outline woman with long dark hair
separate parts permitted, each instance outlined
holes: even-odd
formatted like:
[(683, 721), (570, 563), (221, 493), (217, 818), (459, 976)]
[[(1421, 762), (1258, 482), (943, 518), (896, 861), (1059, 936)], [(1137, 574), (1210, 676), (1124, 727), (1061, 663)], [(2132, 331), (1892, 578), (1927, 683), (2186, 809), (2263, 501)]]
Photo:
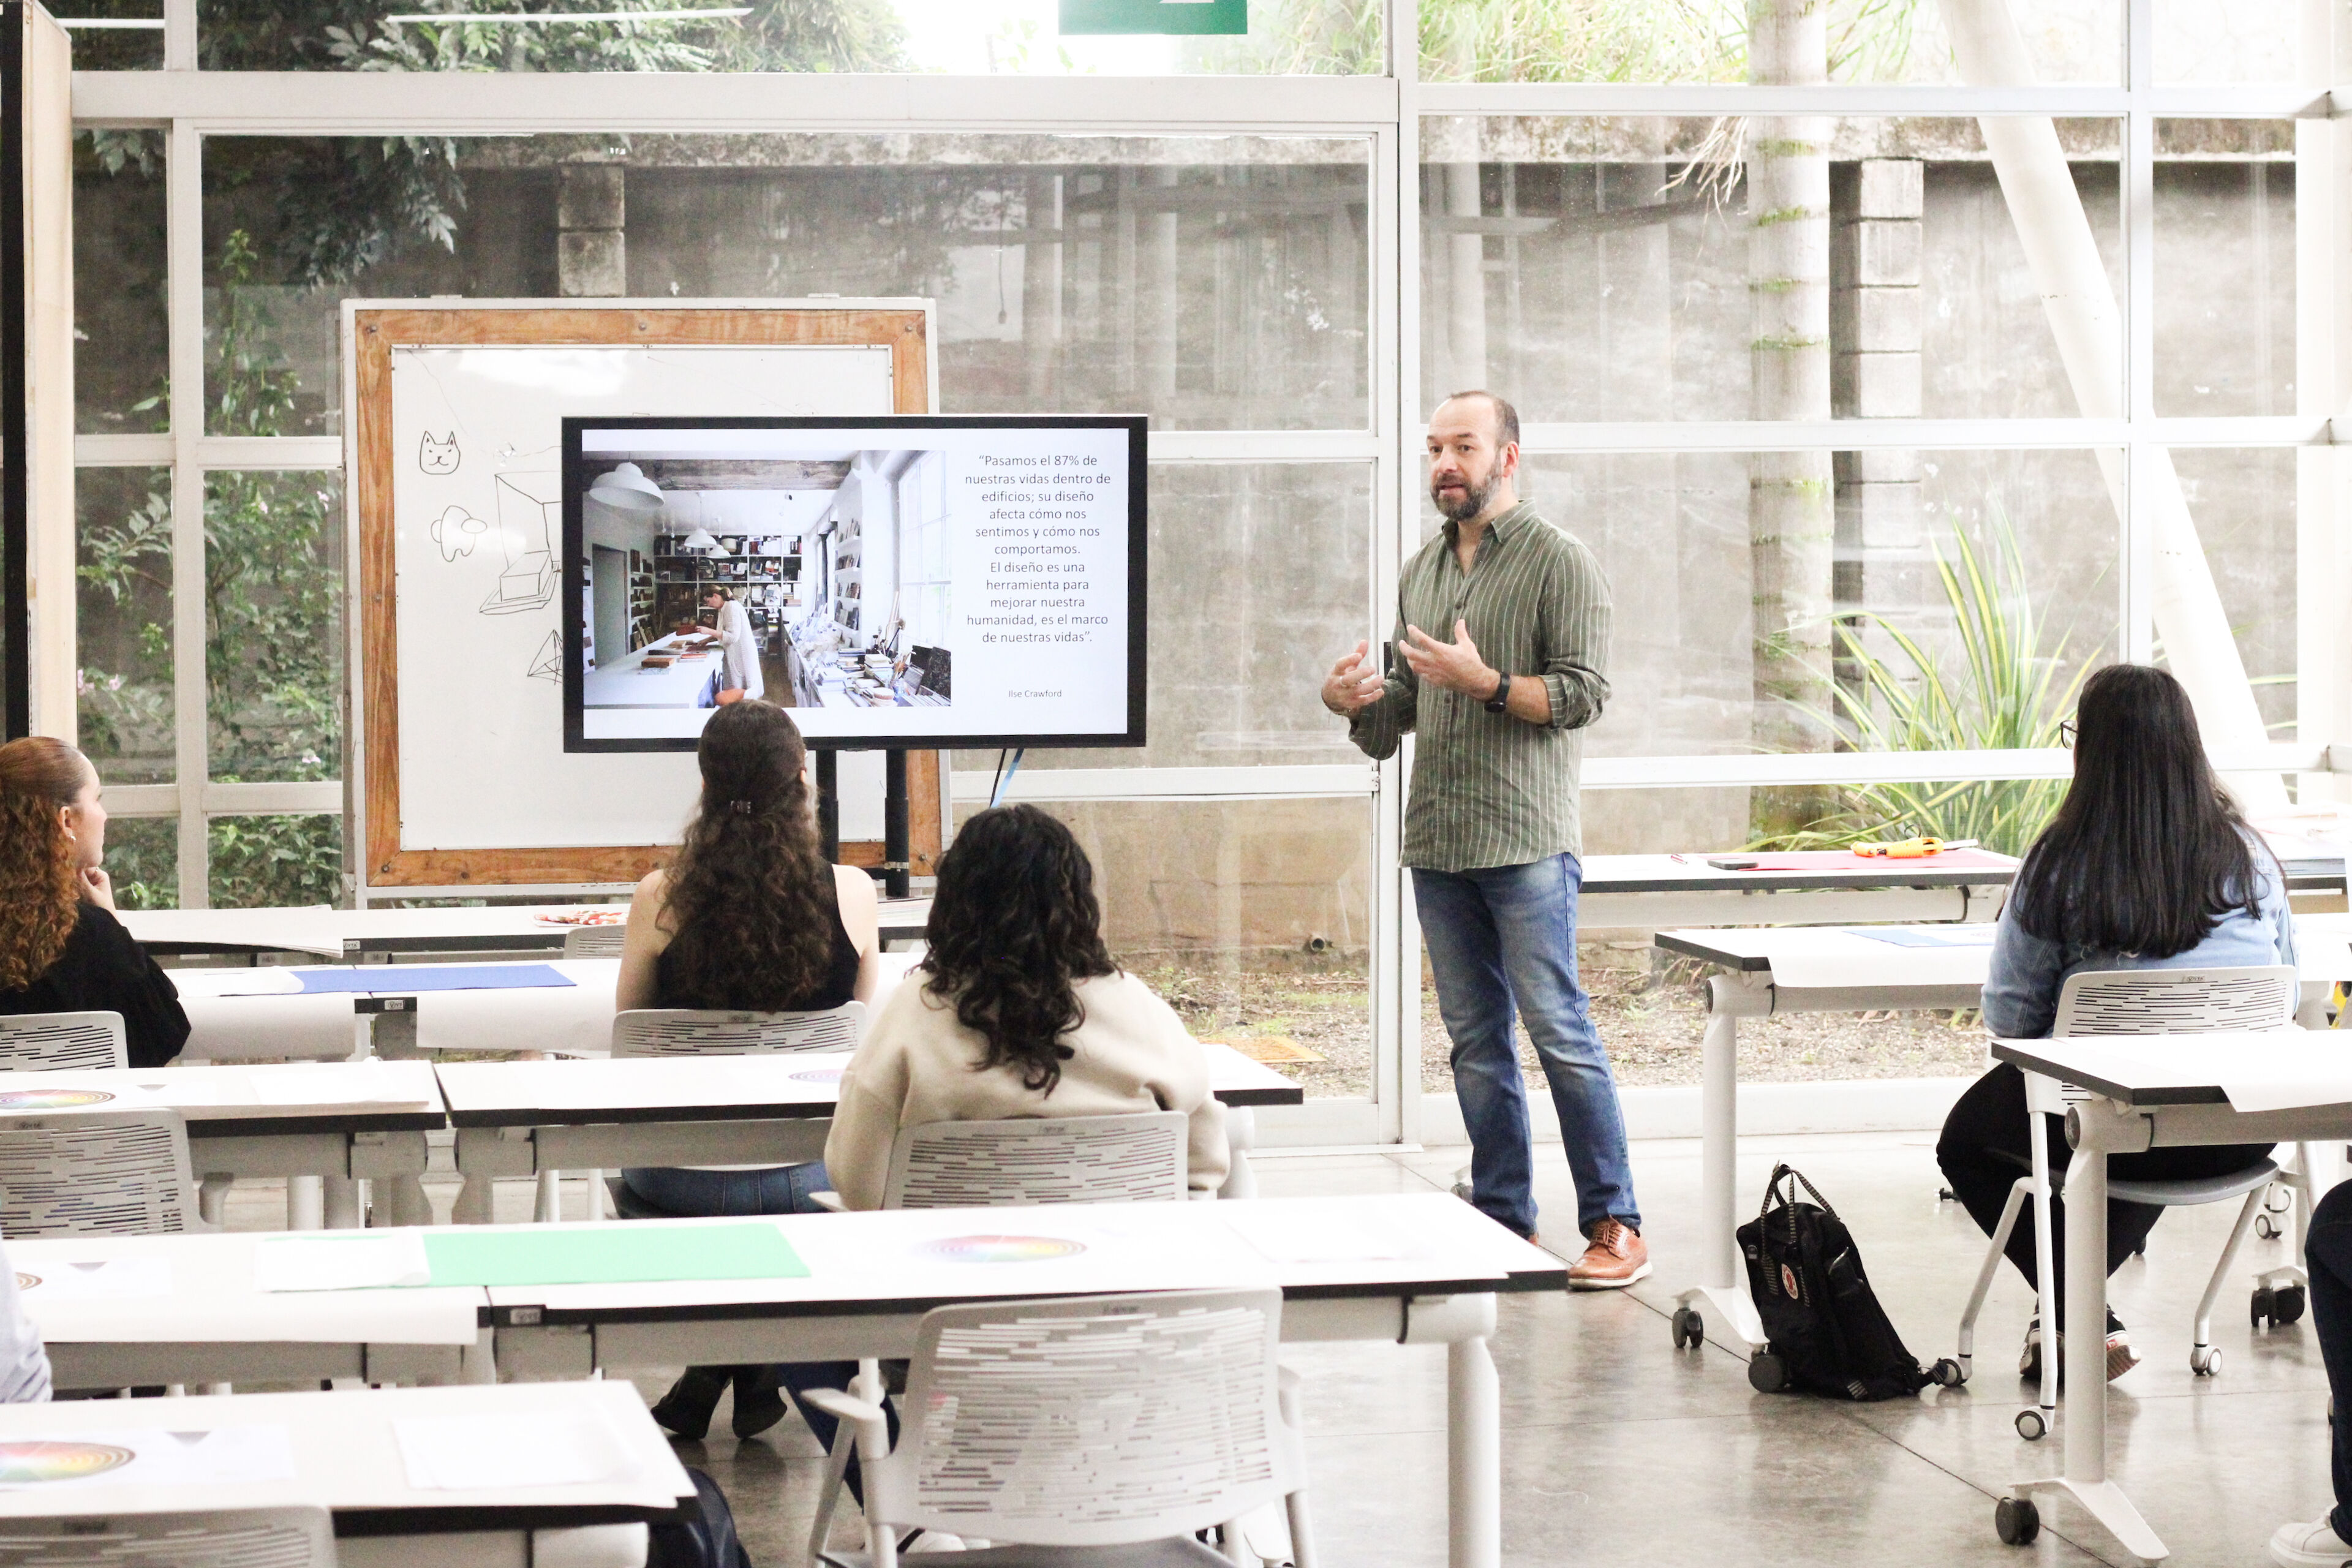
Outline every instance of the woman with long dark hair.
[(112, 882), (102, 866), (107, 819), (97, 773), (79, 750), (55, 738), (35, 736), (0, 744), (0, 1015), (109, 1010), (123, 1016), (129, 1065), (144, 1068), (163, 1065), (178, 1056), (191, 1029), (172, 981), (115, 919)]
[(1142, 980), (1118, 970), (1103, 941), (1090, 862), (1066, 826), (1033, 805), (983, 810), (964, 824), (940, 862), (923, 963), (887, 1000), (845, 1071), (825, 1152), (826, 1169), (845, 1206), (856, 1210), (880, 1206), (893, 1142), (901, 1127), (937, 1122), (1181, 1110), (1190, 1118), (1188, 1182), (1195, 1192), (1215, 1192), (1230, 1163), (1221, 1107), (1209, 1093), (1206, 1057), (1176, 1014)]
[[(1998, 923), (1982, 1000), (1985, 1026), (1998, 1038), (2048, 1037), (2066, 977), (2079, 971), (2268, 966), (2296, 962), (2284, 876), (2210, 769), (2188, 695), (2169, 673), (2145, 666), (2116, 665), (2098, 670), (2084, 684), (2075, 721), (2074, 782), (2055, 816), (2028, 852)], [(1990, 1236), (2014, 1182), (2031, 1163), (2023, 1074), (2001, 1063), (1969, 1089), (1945, 1121), (1937, 1158), (1954, 1194)], [(2168, 1148), (2110, 1158), (2110, 1175), (2116, 1180), (2187, 1179), (2231, 1173), (2267, 1153), (2268, 1145)], [(2161, 1209), (2111, 1199), (2107, 1232), (2109, 1273), (2142, 1247)], [(2027, 1208), (2012, 1232), (2005, 1254), (2031, 1284), (2036, 1278), (2032, 1212)], [(2137, 1363), (2122, 1325), (2110, 1312), (2106, 1365), (2111, 1379)], [(2053, 1300), (2063, 1299), (2063, 1203), (2052, 1194)], [(2044, 1128), (2053, 1181), (2072, 1155), (2055, 1115)], [(2029, 1331), (2020, 1373), (2037, 1371), (2042, 1349), (2039, 1320)]]
[[(619, 1009), (684, 1008), (754, 1011), (818, 1011), (872, 998), (877, 980), (877, 907), (872, 880), (863, 870), (830, 865), (821, 849), (804, 743), (789, 714), (761, 700), (741, 700), (718, 710), (705, 726), (697, 751), (702, 785), (697, 811), (670, 865), (642, 879), (632, 900), (616, 995)], [(825, 1187), (822, 1164), (751, 1169), (629, 1168), (623, 1179), (636, 1196), (670, 1214), (706, 1215), (808, 1212), (811, 1194)], [(690, 1439), (704, 1436), (719, 1394), (733, 1383), (733, 1429), (745, 1438), (768, 1429), (785, 1413), (775, 1368), (691, 1368), (653, 1412), (665, 1426)]]

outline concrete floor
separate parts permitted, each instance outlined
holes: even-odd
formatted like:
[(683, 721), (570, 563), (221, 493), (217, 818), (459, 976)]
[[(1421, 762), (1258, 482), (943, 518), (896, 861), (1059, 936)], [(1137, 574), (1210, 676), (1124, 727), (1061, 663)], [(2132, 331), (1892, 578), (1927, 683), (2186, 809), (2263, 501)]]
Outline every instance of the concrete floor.
[[(1700, 1162), (1695, 1142), (1636, 1143), (1634, 1166), (1656, 1273), (1627, 1293), (1504, 1298), (1496, 1352), (1504, 1387), (1505, 1561), (1516, 1564), (1963, 1564), (2048, 1565), (2129, 1561), (2068, 1504), (2044, 1510), (2044, 1534), (2031, 1549), (2004, 1548), (1992, 1531), (1993, 1500), (2018, 1474), (2056, 1472), (2060, 1436), (2027, 1445), (2011, 1426), (2024, 1390), (2012, 1372), (2031, 1297), (2005, 1268), (1979, 1326), (1978, 1378), (1966, 1389), (1871, 1406), (1752, 1392), (1733, 1350), (1674, 1351), (1665, 1315), (1693, 1273)], [(2252, 1268), (2284, 1259), (2286, 1243), (2252, 1241), (2215, 1315), (2222, 1374), (2196, 1379), (2187, 1368), (2191, 1313), (2235, 1212), (2230, 1205), (2171, 1213), (2115, 1281), (2114, 1300), (2144, 1359), (2111, 1395), (2111, 1468), (2182, 1564), (2263, 1564), (2267, 1536), (2284, 1521), (2316, 1517), (2328, 1504), (2325, 1380), (2310, 1323), (2250, 1331), (2245, 1302)], [(1445, 1561), (1444, 1359), (1442, 1348), (1348, 1344), (1286, 1349), (1285, 1360), (1306, 1375), (1313, 1505), (1326, 1563), (1442, 1568)], [(1881, 1300), (1922, 1363), (1952, 1352), (1954, 1329), (1984, 1242), (1958, 1205), (1940, 1202), (1930, 1132), (1759, 1140), (1742, 1151), (1742, 1204), (1759, 1197), (1775, 1157), (1801, 1168), (1853, 1228)], [(710, 1439), (677, 1447), (726, 1488), (755, 1563), (798, 1564), (821, 1468), (819, 1450), (794, 1418), (751, 1443), (728, 1436), (723, 1402)], [(1262, 1157), (1261, 1187), (1268, 1196), (1429, 1190), (1449, 1184), (1465, 1150)], [(1555, 1150), (1538, 1154), (1538, 1196), (1556, 1237), (1572, 1235), (1573, 1191)], [(237, 1192), (231, 1225), (272, 1226), (270, 1190)], [(529, 1185), (501, 1184), (499, 1218), (528, 1218)], [(667, 1368), (635, 1379), (650, 1401), (668, 1385)]]

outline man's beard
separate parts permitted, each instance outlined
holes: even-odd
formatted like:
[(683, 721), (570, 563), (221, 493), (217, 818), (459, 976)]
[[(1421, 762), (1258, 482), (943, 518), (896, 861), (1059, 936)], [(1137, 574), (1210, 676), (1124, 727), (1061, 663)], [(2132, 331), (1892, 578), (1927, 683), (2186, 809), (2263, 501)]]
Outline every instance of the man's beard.
[(1478, 515), (1486, 507), (1495, 489), (1496, 479), (1492, 475), (1483, 486), (1464, 479), (1462, 498), (1450, 504), (1439, 488), (1433, 483), (1431, 493), (1433, 500), (1440, 513), (1452, 522), (1464, 522)]

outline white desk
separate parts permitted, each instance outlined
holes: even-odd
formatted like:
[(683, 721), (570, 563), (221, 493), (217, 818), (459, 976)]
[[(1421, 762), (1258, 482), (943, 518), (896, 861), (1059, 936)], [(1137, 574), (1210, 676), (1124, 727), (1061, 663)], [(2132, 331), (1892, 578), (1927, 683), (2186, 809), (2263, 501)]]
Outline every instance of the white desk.
[(609, 1047), (619, 960), (541, 960), (572, 984), (477, 990), (424, 990), (419, 983), (436, 972), (481, 968), (479, 964), (395, 964), (365, 966), (364, 991), (225, 994), (270, 984), (299, 984), (303, 968), (192, 970), (174, 974), (193, 1029), (184, 1055), (217, 1062), (287, 1057), (348, 1058), (369, 1049), (368, 1020), (415, 1022), (399, 1048), (453, 1051), (606, 1051)]
[(38, 1280), (22, 1292), (25, 1309), (46, 1340), (58, 1388), (107, 1389), (150, 1384), (298, 1381), (345, 1377), (380, 1381), (460, 1378), (473, 1362), (486, 1379), (488, 1362), (477, 1352), (484, 1293), (476, 1288), (320, 1292), (261, 1292), (254, 1288), (254, 1248), (268, 1233), (238, 1232), (174, 1236), (9, 1240), (7, 1256), (17, 1274)]
[(1936, 857), (1897, 861), (1839, 852), (1754, 852), (1759, 869), (1727, 872), (1708, 866), (1709, 854), (1595, 856), (1583, 861), (1577, 921), (1586, 928), (1983, 921), (1995, 918), (2019, 862), (1988, 851), (1953, 851)]
[[(177, 1110), (186, 1121), (193, 1171), (203, 1185), (201, 1205), (205, 1219), (218, 1225), (230, 1182), (240, 1176), (410, 1179), (393, 1189), (422, 1197), (412, 1183), (425, 1171), (427, 1133), (446, 1125), (439, 1085), (428, 1062), (372, 1062), (335, 1065), (296, 1064), (78, 1070), (11, 1076), (0, 1100), (0, 1114), (36, 1114), (54, 1118), (155, 1108)], [(58, 1093), (104, 1096), (89, 1103), (64, 1107), (48, 1102)], [(403, 1222), (421, 1221), (430, 1214), (410, 1207)]]
[[(521, 1378), (579, 1378), (595, 1369), (908, 1356), (922, 1313), (936, 1306), (980, 1300), (1229, 1286), (1279, 1285), (1285, 1295), (1283, 1338), (1293, 1341), (1371, 1340), (1448, 1345), (1450, 1558), (1453, 1568), (1496, 1568), (1500, 1561), (1499, 1397), (1489, 1347), (1496, 1292), (1561, 1289), (1565, 1267), (1450, 1195), (1432, 1194), (1229, 1204), (1081, 1205), (1018, 1209), (896, 1211), (772, 1218), (636, 1222), (633, 1226), (775, 1224), (811, 1270), (807, 1279), (490, 1289), (500, 1373)], [(1051, 1240), (1062, 1255), (1019, 1262), (972, 1260), (951, 1239), (1010, 1235)], [(1293, 1261), (1259, 1248), (1250, 1236), (1278, 1229), (1326, 1260)], [(1393, 1257), (1347, 1256), (1356, 1245)]]
[(2162, 1542), (2105, 1471), (2106, 1196), (2108, 1155), (2163, 1146), (2337, 1141), (2352, 1135), (2352, 1060), (2341, 1069), (2340, 1102), (2258, 1112), (2237, 1111), (2214, 1072), (2219, 1066), (2239, 1074), (2260, 1074), (2266, 1059), (2302, 1057), (2308, 1045), (2291, 1034), (2161, 1038), (1993, 1041), (1994, 1057), (2090, 1091), (2065, 1119), (2074, 1154), (2066, 1176), (2065, 1410), (2062, 1476), (2024, 1479), (2011, 1485), (2011, 1498), (2028, 1500), (2037, 1491), (2063, 1491), (2074, 1497), (2133, 1553), (2152, 1562), (2168, 1554)]
[[(583, 672), (582, 703), (588, 708), (635, 708), (690, 709), (703, 706), (723, 665), (718, 647), (698, 646), (694, 650), (680, 650), (686, 637), (672, 633), (615, 660)], [(663, 668), (646, 668), (646, 655), (672, 655), (675, 661)]]
[[(510, 1538), (528, 1531), (653, 1521), (670, 1516), (694, 1493), (692, 1485), (631, 1384), (609, 1382), (534, 1385), (362, 1390), (127, 1401), (108, 1400), (0, 1406), (0, 1441), (49, 1440), (171, 1429), (174, 1435), (257, 1427), (264, 1457), (276, 1448), (291, 1465), (276, 1479), (186, 1479), (111, 1484), (104, 1478), (0, 1489), (0, 1518), (21, 1519), (204, 1509), (323, 1507), (331, 1513), (345, 1563), (530, 1562), (530, 1542)], [(446, 1489), (412, 1486), (395, 1422), (524, 1422), (600, 1431), (611, 1473), (596, 1480)], [(479, 1541), (406, 1545), (373, 1539), (482, 1532), (506, 1533), (505, 1552), (487, 1555)]]
[[(655, 1165), (781, 1164), (821, 1160), (848, 1052), (439, 1065), (440, 1088), (457, 1132), (457, 1163), (466, 1179), (452, 1217), (459, 1224), (488, 1221), (492, 1180), (552, 1172)], [(1303, 1102), (1301, 1088), (1223, 1044), (1208, 1043), (1213, 1093), (1228, 1106), (1228, 1130), (1236, 1162), (1224, 1195), (1255, 1195), (1245, 1160), (1253, 1130), (1250, 1107)]]
[[(1714, 1314), (1697, 1313), (1697, 1327), (1721, 1326), (1752, 1351), (1765, 1343), (1761, 1327), (1746, 1290), (1736, 1246), (1737, 1034), (1738, 1018), (1790, 1013), (1974, 1008), (1979, 1005), (1990, 953), (1990, 926), (1871, 927), (1882, 935), (1823, 928), (1668, 931), (1656, 934), (1658, 948), (1724, 966), (1729, 973), (1710, 979), (1702, 1063), (1703, 1267), (1699, 1284), (1679, 1294), (1680, 1313), (1695, 1313), (1703, 1302)], [(2330, 983), (2352, 976), (2352, 947), (2325, 921), (2347, 917), (2297, 917), (2298, 952), (2304, 983), (2304, 1022), (2312, 1025)], [(1677, 1314), (1676, 1344), (1691, 1320)], [(1900, 945), (1905, 937), (1937, 945)]]

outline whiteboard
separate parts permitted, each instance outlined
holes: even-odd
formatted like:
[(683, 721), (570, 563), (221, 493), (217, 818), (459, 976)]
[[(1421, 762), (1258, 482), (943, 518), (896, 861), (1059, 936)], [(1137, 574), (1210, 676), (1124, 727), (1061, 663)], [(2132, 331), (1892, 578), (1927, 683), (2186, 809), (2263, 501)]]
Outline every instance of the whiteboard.
[(567, 415), (883, 415), (893, 411), (893, 349), (878, 345), (394, 346), (391, 350), (400, 849), (408, 850), (619, 847), (677, 843), (698, 787), (691, 753), (594, 754), (564, 752), (558, 586), (562, 579), (561, 419)]

